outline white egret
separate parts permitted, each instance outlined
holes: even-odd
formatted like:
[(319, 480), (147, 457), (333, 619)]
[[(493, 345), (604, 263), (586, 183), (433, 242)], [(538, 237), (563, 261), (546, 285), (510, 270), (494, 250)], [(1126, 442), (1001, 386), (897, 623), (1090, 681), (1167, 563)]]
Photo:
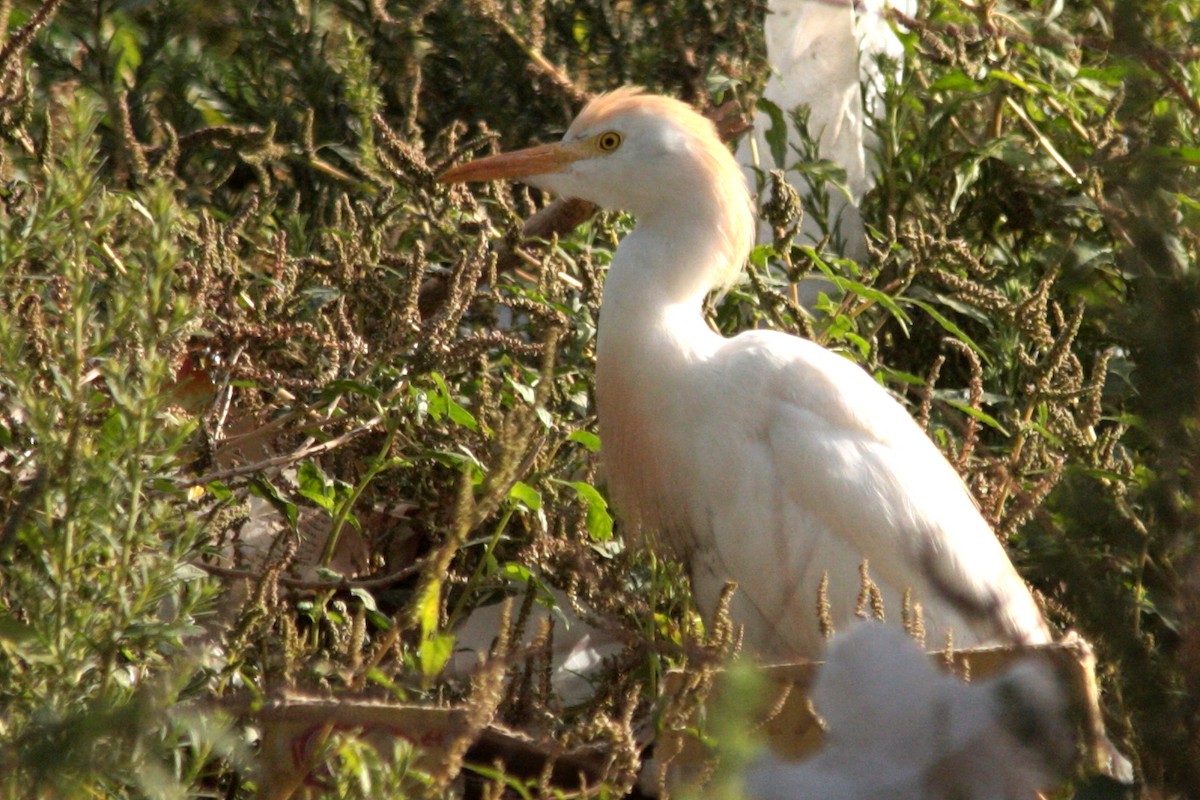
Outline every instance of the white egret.
[(741, 169), (708, 120), (679, 101), (626, 88), (595, 98), (579, 115), (560, 142), (485, 158), (450, 169), (439, 180), (457, 182), (514, 178), (555, 193), (633, 212), (638, 223), (615, 252), (604, 286), (598, 334), (596, 392), (605, 473), (616, 510), (631, 529), (645, 531), (689, 565), (698, 608), (711, 615), (727, 580), (740, 584), (730, 609), (749, 649), (768, 658), (815, 657), (824, 643), (816, 613), (819, 584), (825, 574), (834, 624), (853, 620), (864, 558), (893, 618), (898, 617), (906, 589), (923, 605), (925, 628), (936, 643), (952, 628), (956, 644), (1045, 642), (1050, 636), (1037, 605), (952, 467), (899, 403), (857, 365), (809, 340), (758, 329), (728, 339), (711, 330), (701, 310), (707, 292), (735, 280), (753, 239), (754, 217)]
[[(890, 5), (911, 16), (915, 11), (915, 0), (768, 0), (768, 11), (764, 19), (764, 36), (771, 73), (761, 95), (782, 112), (786, 145), (783, 163), (776, 162), (766, 136), (777, 122), (761, 108), (755, 112), (752, 134), (743, 139), (736, 154), (754, 190), (763, 171), (778, 167), (809, 203), (809, 186), (799, 166), (800, 137), (792, 120), (792, 111), (802, 107), (808, 110), (807, 127), (818, 147), (818, 157), (832, 162), (843, 170), (846, 194), (834, 190), (829, 193), (828, 220), (835, 250), (860, 262), (867, 256), (865, 228), (858, 206), (863, 196), (874, 184), (873, 154), (878, 142), (868, 120), (882, 116), (885, 75), (878, 60), (883, 57), (899, 65), (905, 52), (885, 13)], [(799, 232), (799, 242), (817, 244), (824, 236), (809, 208)]]

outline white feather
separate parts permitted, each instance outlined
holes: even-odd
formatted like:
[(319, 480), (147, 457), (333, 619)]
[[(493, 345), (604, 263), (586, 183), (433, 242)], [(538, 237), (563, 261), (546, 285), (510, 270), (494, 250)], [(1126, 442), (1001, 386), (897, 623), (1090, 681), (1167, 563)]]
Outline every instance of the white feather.
[(801, 763), (788, 762), (768, 753), (760, 758), (744, 774), (745, 795), (752, 800), (876, 800), (1033, 800), (1037, 792), (1051, 788), (1071, 763), (1075, 747), (1063, 691), (1049, 664), (1029, 659), (998, 678), (970, 685), (937, 670), (922, 651), (899, 630), (867, 622), (834, 638), (811, 694), (814, 707), (824, 720), (827, 732), (822, 750)]

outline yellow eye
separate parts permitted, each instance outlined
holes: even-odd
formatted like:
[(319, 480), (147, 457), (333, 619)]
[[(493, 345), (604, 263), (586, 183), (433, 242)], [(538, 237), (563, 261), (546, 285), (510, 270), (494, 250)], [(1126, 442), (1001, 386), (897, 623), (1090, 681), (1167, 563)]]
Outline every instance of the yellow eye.
[(599, 150), (603, 152), (608, 153), (615, 151), (622, 143), (622, 138), (620, 134), (614, 131), (609, 131), (599, 135), (596, 139), (596, 144)]

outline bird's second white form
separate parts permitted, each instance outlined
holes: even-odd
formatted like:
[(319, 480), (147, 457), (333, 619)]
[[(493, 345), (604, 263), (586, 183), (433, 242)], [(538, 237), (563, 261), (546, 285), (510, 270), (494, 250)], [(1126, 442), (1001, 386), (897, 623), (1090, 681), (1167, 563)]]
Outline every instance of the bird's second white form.
[(898, 618), (905, 590), (922, 604), (926, 631), (935, 643), (950, 628), (959, 647), (989, 642), (1043, 642), (1050, 637), (1039, 609), (954, 470), (899, 403), (858, 366), (812, 342), (779, 332), (752, 331), (727, 339), (710, 329), (701, 312), (705, 294), (736, 279), (753, 238), (754, 218), (740, 168), (707, 119), (679, 101), (626, 88), (598, 97), (586, 107), (560, 142), (487, 158), (451, 169), (440, 178), (445, 182), (515, 178), (556, 193), (632, 212), (638, 224), (616, 250), (604, 287), (597, 345), (597, 402), (605, 472), (616, 509), (630, 528), (643, 530), (688, 563), (700, 611), (712, 614), (726, 580), (739, 583), (730, 611), (749, 649), (768, 658), (814, 657), (823, 646), (816, 613), (819, 582), (826, 573), (834, 624), (853, 620), (864, 558), (893, 619)]
[[(910, 16), (915, 13), (915, 0), (768, 0), (768, 11), (764, 19), (764, 36), (771, 72), (762, 95), (783, 113), (785, 151), (782, 162), (777, 162), (768, 143), (768, 133), (777, 122), (761, 109), (755, 113), (753, 130), (739, 145), (738, 156), (752, 188), (760, 184), (760, 172), (773, 168), (784, 169), (790, 182), (807, 196), (807, 179), (797, 167), (799, 136), (790, 114), (799, 107), (808, 109), (807, 127), (817, 144), (819, 157), (833, 162), (843, 170), (847, 196), (835, 191), (830, 193), (827, 222), (834, 233), (833, 247), (841, 254), (862, 262), (867, 256), (865, 229), (858, 205), (874, 183), (874, 153), (879, 143), (868, 120), (882, 117), (886, 76), (878, 61), (882, 56), (899, 65), (905, 49), (888, 22), (887, 9), (892, 6)], [(810, 213), (805, 215), (800, 232), (803, 243), (819, 243), (825, 234)], [(771, 235), (766, 228), (761, 238)]]
[(786, 761), (767, 751), (744, 774), (745, 796), (754, 800), (792, 800), (799, 797), (831, 800), (1028, 800), (1053, 787), (1071, 765), (1075, 755), (1075, 739), (1065, 691), (1051, 665), (1032, 656), (998, 677), (969, 684), (938, 670), (903, 631), (865, 622), (833, 638), (812, 691), (811, 702), (826, 724), (823, 748), (802, 763)]

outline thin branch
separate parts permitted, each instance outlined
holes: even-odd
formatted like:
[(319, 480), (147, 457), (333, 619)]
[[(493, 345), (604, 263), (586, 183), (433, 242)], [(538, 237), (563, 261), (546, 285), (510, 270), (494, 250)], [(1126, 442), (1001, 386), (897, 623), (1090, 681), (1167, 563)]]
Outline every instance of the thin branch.
[(568, 98), (573, 104), (580, 105), (590, 99), (590, 94), (575, 84), (564, 71), (549, 61), (536, 45), (524, 39), (496, 10), (486, 3), (475, 3), (476, 8), (491, 22), (503, 31), (516, 46), (523, 51), (533, 67)]
[[(280, 575), (276, 580), (281, 585), (292, 589), (321, 591), (343, 591), (353, 589), (362, 589), (371, 590), (389, 587), (420, 571), (426, 563), (423, 559), (404, 568), (383, 576), (364, 579), (352, 579), (346, 578), (336, 581), (310, 580)], [(224, 567), (200, 562), (192, 562), (192, 565), (216, 577), (235, 580), (241, 579), (256, 580), (262, 576), (254, 570)]]
[(275, 468), (287, 466), (307, 458), (329, 452), (376, 428), (384, 419), (384, 415), (376, 415), (365, 423), (333, 439), (302, 448), (291, 453), (273, 457), (250, 464), (219, 470), (188, 480), (179, 482), (178, 486), (183, 489), (204, 485), (213, 481), (226, 480)]
[[(307, 445), (286, 455), (275, 456), (250, 464), (213, 471), (204, 475), (178, 483), (179, 488), (185, 489), (206, 484), (213, 481), (228, 479), (288, 465), (309, 457), (323, 454), (331, 451), (376, 428), (385, 418), (385, 414), (377, 414), (366, 422), (328, 441)], [(408, 384), (407, 379), (400, 379), (380, 400), (380, 404), (386, 404), (404, 390)], [(327, 416), (326, 418), (302, 427), (301, 431), (322, 426), (333, 420)], [(251, 434), (256, 433), (270, 426), (270, 422)], [(295, 411), (296, 416), (303, 412)], [(224, 441), (220, 447), (226, 446)]]

